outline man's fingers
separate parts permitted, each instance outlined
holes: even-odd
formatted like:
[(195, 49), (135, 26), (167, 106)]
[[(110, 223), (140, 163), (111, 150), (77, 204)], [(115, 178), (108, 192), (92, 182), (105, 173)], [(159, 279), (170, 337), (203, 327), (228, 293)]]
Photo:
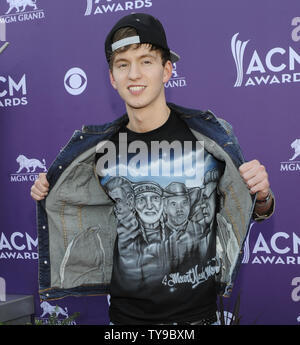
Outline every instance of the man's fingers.
[(43, 186), (42, 190), (40, 186), (38, 187), (35, 185), (34, 184), (31, 188), (31, 192), (32, 192), (37, 195), (40, 196), (44, 196), (48, 194), (48, 188), (44, 188)]
[(38, 194), (31, 190), (31, 193), (30, 194), (33, 199), (39, 201), (44, 199), (45, 197), (46, 196), (42, 196)]
[(33, 193), (31, 193), (31, 196), (34, 200), (39, 201), (43, 200), (44, 198), (45, 197), (40, 197), (36, 195)]
[(258, 162), (260, 161), (254, 160), (252, 161), (244, 164), (240, 166), (239, 171), (241, 176), (247, 184), (254, 178), (265, 179), (263, 178), (268, 178), (268, 176), (265, 167)]
[(31, 195), (34, 199), (39, 200), (44, 199), (45, 197), (48, 193), (48, 191), (47, 190), (43, 191), (38, 188), (34, 185), (31, 188)]
[(253, 160), (244, 164), (239, 167), (240, 174), (244, 181), (247, 185), (251, 193), (251, 194), (258, 193), (260, 198), (266, 197), (269, 191), (269, 184), (268, 175), (264, 166), (260, 164), (259, 160)]
[(239, 171), (241, 175), (244, 179), (248, 179), (254, 176), (260, 170), (264, 170), (265, 168), (266, 167), (262, 166), (258, 160), (254, 160), (249, 162), (248, 162), (241, 165), (239, 169)]
[(46, 177), (46, 173), (40, 173), (38, 178), (32, 186), (31, 189), (31, 193), (30, 193), (32, 198), (38, 201), (43, 199), (47, 196), (49, 188), (49, 184)]
[(239, 168), (240, 173), (243, 174), (247, 172), (249, 170), (255, 167), (255, 166), (259, 166), (260, 164), (261, 163), (257, 160), (253, 160), (242, 164)]
[(48, 182), (46, 185), (45, 182), (40, 181), (42, 180), (37, 179), (35, 182), (34, 186), (35, 186), (38, 191), (39, 189), (39, 191), (44, 193), (48, 192), (49, 188), (48, 186), (49, 186)]
[(265, 180), (257, 184), (250, 189), (250, 192), (254, 194), (255, 193), (260, 193), (260, 199), (263, 198), (264, 198), (268, 195), (269, 191), (269, 182), (268, 184)]
[(247, 185), (250, 189), (257, 185), (258, 184), (264, 181), (267, 183), (268, 181), (268, 176), (267, 172), (263, 169), (258, 170), (260, 171), (254, 173), (254, 175), (248, 175), (252, 177), (248, 178), (246, 177), (245, 181)]
[(39, 177), (37, 181), (40, 181), (41, 184), (46, 187), (49, 187), (49, 182), (48, 182), (46, 177), (46, 173), (41, 173), (40, 172)]

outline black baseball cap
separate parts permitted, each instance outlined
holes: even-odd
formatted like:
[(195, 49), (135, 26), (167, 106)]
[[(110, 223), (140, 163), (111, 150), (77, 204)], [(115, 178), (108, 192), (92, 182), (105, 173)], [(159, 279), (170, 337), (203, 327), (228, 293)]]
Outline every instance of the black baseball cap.
[[(170, 58), (171, 62), (175, 62), (179, 60), (179, 55), (169, 49), (166, 36), (165, 31), (162, 25), (158, 19), (148, 14), (142, 13), (134, 13), (121, 18), (114, 26), (111, 30), (107, 36), (105, 43), (105, 50), (106, 58), (109, 63), (111, 55), (117, 49), (127, 45), (138, 43), (148, 43), (158, 47), (166, 50), (170, 52)], [(129, 37), (112, 43), (113, 37), (116, 31), (125, 27), (130, 27), (134, 28), (137, 32), (137, 36)]]

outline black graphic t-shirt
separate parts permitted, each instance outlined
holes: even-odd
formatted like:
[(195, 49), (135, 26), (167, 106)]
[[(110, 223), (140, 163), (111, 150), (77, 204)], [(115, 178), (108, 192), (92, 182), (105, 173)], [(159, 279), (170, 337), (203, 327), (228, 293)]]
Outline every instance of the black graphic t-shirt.
[(116, 324), (152, 324), (196, 321), (216, 314), (216, 293), (214, 276), (219, 270), (219, 264), (216, 258), (216, 213), (218, 208), (217, 185), (224, 168), (223, 163), (217, 160), (205, 150), (202, 142), (197, 141), (185, 122), (173, 110), (168, 119), (161, 127), (146, 133), (135, 133), (124, 127), (112, 138), (98, 147), (96, 169), (101, 183), (108, 194), (115, 202), (114, 209), (118, 222), (110, 293), (111, 297), (109, 314), (112, 322)]

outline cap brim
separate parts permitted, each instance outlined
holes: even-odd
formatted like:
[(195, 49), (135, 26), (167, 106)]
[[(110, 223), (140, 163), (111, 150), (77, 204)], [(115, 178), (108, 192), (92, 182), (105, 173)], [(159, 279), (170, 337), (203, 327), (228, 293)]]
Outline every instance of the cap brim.
[(180, 57), (178, 54), (173, 51), (170, 50), (170, 52), (171, 62), (174, 63), (178, 61), (179, 61)]

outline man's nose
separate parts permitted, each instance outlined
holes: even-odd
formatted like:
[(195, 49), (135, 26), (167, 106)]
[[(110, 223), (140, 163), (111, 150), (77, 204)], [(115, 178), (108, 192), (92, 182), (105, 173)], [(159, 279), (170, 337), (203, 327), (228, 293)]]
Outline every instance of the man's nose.
[(152, 209), (153, 205), (151, 201), (150, 197), (147, 197), (146, 203), (147, 203), (146, 207), (148, 208), (146, 209)]
[(141, 73), (140, 68), (137, 63), (132, 63), (130, 67), (129, 74), (128, 76), (130, 78), (128, 79), (135, 80), (141, 77)]
[(178, 203), (175, 207), (175, 208), (177, 212), (182, 210), (182, 206), (179, 204)]

